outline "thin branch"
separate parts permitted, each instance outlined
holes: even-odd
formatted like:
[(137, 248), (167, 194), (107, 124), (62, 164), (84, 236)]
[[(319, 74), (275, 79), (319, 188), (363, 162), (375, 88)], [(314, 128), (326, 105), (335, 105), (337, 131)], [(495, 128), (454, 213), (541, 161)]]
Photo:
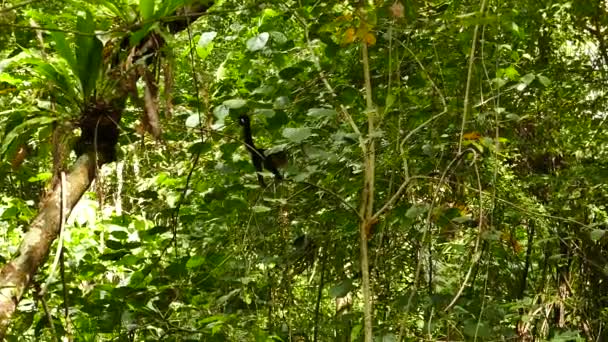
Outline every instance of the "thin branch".
[(446, 103), (445, 97), (442, 92), (437, 86), (430, 75), (430, 74), (421, 62), (416, 55), (408, 46), (401, 42), (402, 47), (408, 51), (413, 57), (425, 74), (431, 85), (440, 98), (443, 106), (443, 111), (433, 116), (426, 121), (415, 128), (408, 133), (401, 142), (400, 148), (403, 149), (405, 144), (413, 135), (432, 122), (442, 116), (448, 112), (447, 101)]
[(479, 195), (479, 207), (478, 230), (478, 234), (474, 248), (473, 253), (473, 258), (469, 267), (469, 268), (460, 288), (454, 296), (451, 302), (445, 307), (444, 312), (448, 312), (454, 305), (461, 295), (468, 282), (472, 272), (473, 268), (477, 263), (481, 255), (479, 248), (482, 234), (483, 226), (483, 193), (479, 171), (475, 157), (473, 164), (477, 180), (478, 189)]
[[(458, 148), (459, 154), (462, 150), (462, 146), (463, 138), (467, 117), (469, 104), (470, 88), (471, 84), (473, 67), (474, 63), (476, 47), (477, 39), (480, 24), (476, 24), (474, 30), (473, 37), (473, 41), (471, 45), (469, 60), (465, 93), (464, 102), (463, 114), (460, 133)], [(480, 17), (484, 14), (485, 10), (486, 0), (482, 0), (480, 11), (479, 13)]]
[(447, 113), (447, 110), (445, 110), (433, 116), (423, 123), (418, 126), (407, 134), (401, 142), (401, 147), (402, 149), (407, 140), (416, 133), (420, 130), (425, 127), (433, 121), (437, 119)]
[(363, 222), (363, 218), (360, 214), (359, 211), (347, 202), (341, 197), (337, 194), (331, 190), (310, 182), (301, 182), (308, 185), (319, 189), (333, 196), (346, 206), (349, 209), (355, 213), (361, 222), (362, 220)]
[(385, 212), (399, 199), (403, 192), (407, 187), (412, 179), (417, 177), (412, 177), (407, 179), (407, 180), (403, 182), (395, 194), (373, 215), (370, 220), (371, 222), (375, 222), (379, 217), (381, 215)]
[(429, 81), (436, 92), (439, 96), (443, 106), (445, 112), (446, 110), (447, 112), (447, 103), (445, 99), (445, 97), (441, 91), (433, 80), (430, 74), (423, 64), (421, 62), (417, 56), (405, 43), (401, 42), (402, 47), (408, 51), (412, 56), (423, 71), (426, 75)]
[[(455, 156), (447, 166), (441, 176), (433, 194), (427, 215), (426, 222), (421, 241), (425, 242), (430, 231), (431, 217), (434, 205), (442, 185), (446, 178), (449, 171), (458, 164), (467, 151), (471, 151), (475, 154), (475, 150), (468, 148)], [(413, 283), (410, 292), (405, 310), (404, 309), (406, 315), (409, 311), (413, 298), (417, 290), (422, 267), (421, 258), (422, 257), (418, 256), (417, 264)], [(399, 336), (397, 340), (400, 341), (405, 332), (405, 328), (408, 324), (402, 324), (402, 328), (400, 329)]]

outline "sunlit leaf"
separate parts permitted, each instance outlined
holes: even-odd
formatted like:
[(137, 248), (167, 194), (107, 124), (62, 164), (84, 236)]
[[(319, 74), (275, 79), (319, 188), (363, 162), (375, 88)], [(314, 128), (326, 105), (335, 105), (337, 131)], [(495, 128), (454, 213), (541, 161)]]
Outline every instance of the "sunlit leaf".
[(312, 133), (311, 129), (306, 127), (301, 127), (303, 128), (285, 128), (282, 133), (283, 137), (284, 137), (295, 143), (299, 143), (310, 137)]
[(190, 257), (186, 264), (186, 267), (189, 269), (197, 268), (205, 263), (205, 259), (204, 257), (199, 255), (195, 255), (195, 256)]
[(326, 108), (312, 108), (308, 110), (307, 115), (317, 118), (331, 118), (336, 117), (337, 113), (334, 109)]
[(248, 49), (251, 51), (256, 51), (260, 50), (265, 47), (269, 39), (269, 33), (267, 32), (263, 32), (256, 36), (249, 39), (246, 44)]
[(271, 210), (271, 208), (264, 206), (260, 205), (257, 205), (252, 207), (252, 211), (256, 213), (260, 213), (267, 212)]
[(223, 102), (223, 105), (230, 109), (236, 109), (244, 107), (247, 103), (247, 101), (243, 99), (231, 99)]

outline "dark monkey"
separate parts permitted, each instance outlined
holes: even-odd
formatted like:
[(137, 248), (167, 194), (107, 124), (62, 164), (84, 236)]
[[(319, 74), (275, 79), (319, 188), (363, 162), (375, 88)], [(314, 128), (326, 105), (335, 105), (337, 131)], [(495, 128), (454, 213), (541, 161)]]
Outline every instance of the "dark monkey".
[(257, 172), (258, 181), (262, 187), (266, 187), (263, 176), (259, 173), (265, 169), (273, 173), (278, 181), (284, 179), (278, 169), (287, 165), (287, 154), (283, 151), (281, 151), (265, 155), (265, 149), (255, 147), (255, 146), (252, 136), (250, 120), (249, 115), (240, 115), (239, 122), (243, 127), (243, 132), (245, 145), (251, 156), (252, 162)]

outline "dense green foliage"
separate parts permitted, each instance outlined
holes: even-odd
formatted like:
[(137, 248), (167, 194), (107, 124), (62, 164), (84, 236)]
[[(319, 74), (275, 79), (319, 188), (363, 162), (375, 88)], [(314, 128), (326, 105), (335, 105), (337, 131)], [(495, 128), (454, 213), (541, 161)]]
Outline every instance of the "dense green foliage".
[[(493, 340), (521, 338), (558, 341), (608, 339), (608, 266), (607, 251), (608, 149), (606, 95), (608, 7), (604, 1), (375, 1), (359, 7), (348, 1), (224, 1), (175, 37), (168, 37), (155, 78), (159, 80), (162, 136), (158, 142), (142, 132), (141, 103), (128, 102), (120, 126), (118, 161), (104, 165), (94, 187), (72, 212), (65, 236), (65, 280), (57, 272), (44, 298), (32, 293), (21, 303), (7, 340), (49, 340), (70, 333), (76, 340), (249, 341), (361, 340), (363, 335), (358, 213), (363, 182), (361, 145), (350, 119), (367, 139), (375, 139), (375, 212), (402, 188), (406, 189), (380, 216), (369, 235), (369, 253), (374, 333), (377, 340)], [(0, 178), (0, 264), (11, 259), (30, 220), (35, 216), (56, 166), (52, 156), (57, 146), (72, 146), (82, 103), (94, 94), (110, 98), (113, 85), (87, 71), (99, 69), (100, 60), (77, 59), (98, 53), (108, 37), (143, 31), (128, 25), (139, 18), (152, 22), (169, 18), (144, 1), (35, 1), (31, 3), (4, 0), (0, 9)], [(240, 114), (251, 115), (256, 145), (289, 152), (285, 181), (260, 188), (237, 122)], [(376, 110), (376, 130), (368, 137), (364, 64), (369, 63), (372, 96)], [(39, 289), (51, 272), (50, 261), (35, 281)], [(66, 323), (64, 310), (67, 305), (71, 329)], [(362, 55), (362, 44), (367, 44), (369, 57)]]

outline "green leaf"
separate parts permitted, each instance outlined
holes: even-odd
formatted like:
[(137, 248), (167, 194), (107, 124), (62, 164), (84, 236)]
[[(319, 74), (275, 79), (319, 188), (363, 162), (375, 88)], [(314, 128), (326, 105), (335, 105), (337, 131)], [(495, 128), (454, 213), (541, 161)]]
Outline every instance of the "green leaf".
[(106, 240), (106, 246), (111, 249), (116, 250), (120, 250), (124, 248), (123, 244), (116, 240)]
[(542, 75), (537, 75), (537, 77), (539, 81), (543, 86), (547, 87), (551, 84), (551, 80), (547, 77)]
[(257, 115), (261, 115), (268, 119), (274, 117), (276, 113), (276, 111), (272, 109), (262, 108), (257, 108), (259, 109), (255, 109), (254, 112)]
[(132, 273), (130, 279), (129, 278), (129, 283), (130, 285), (135, 287), (139, 287), (144, 285), (144, 281), (146, 277), (146, 276), (143, 272), (139, 271), (137, 271)]
[(238, 109), (243, 107), (247, 104), (247, 100), (241, 99), (231, 99), (223, 102), (223, 105), (230, 109)]
[(513, 66), (509, 66), (508, 68), (502, 70), (502, 72), (507, 78), (511, 80), (515, 80), (518, 76), (519, 78), (519, 73)]
[(271, 210), (271, 208), (264, 206), (260, 205), (257, 205), (252, 207), (252, 211), (256, 213), (260, 213), (267, 212)]
[(384, 109), (384, 113), (388, 113), (392, 107), (396, 100), (396, 96), (393, 94), (389, 94), (386, 99), (385, 107)]
[(111, 232), (111, 236), (115, 237), (115, 238), (120, 240), (124, 240), (128, 238), (128, 233), (124, 231), (120, 230), (116, 230)]
[(326, 118), (330, 119), (336, 117), (337, 113), (334, 109), (326, 108), (312, 108), (308, 110), (307, 115), (312, 117), (319, 118)]
[(422, 214), (426, 212), (428, 208), (426, 204), (413, 204), (407, 211), (405, 215), (409, 218), (415, 218)]
[(303, 71), (303, 69), (298, 67), (288, 67), (284, 69), (283, 69), (279, 72), (279, 76), (283, 79), (288, 80), (294, 79), (293, 78)]
[(200, 123), (199, 116), (200, 118), (199, 114), (196, 113), (191, 115), (186, 119), (185, 123), (186, 127), (193, 128), (195, 128), (199, 126)]
[(198, 41), (197, 46), (202, 47), (206, 47), (211, 44), (214, 39), (217, 35), (217, 31), (210, 31), (208, 32), (203, 32), (200, 37)]
[(140, 0), (139, 3), (140, 14), (143, 20), (148, 20), (153, 17), (155, 4), (155, 0)]
[(246, 45), (249, 50), (253, 52), (263, 49), (266, 45), (269, 39), (269, 33), (267, 32), (263, 32), (258, 35), (247, 40)]
[(105, 253), (100, 256), (99, 257), (100, 260), (109, 261), (114, 261), (119, 260), (126, 255), (130, 253), (126, 251), (120, 251), (118, 252)]
[(213, 112), (214, 116), (218, 119), (218, 123), (221, 124), (223, 124), (225, 119), (229, 114), (229, 108), (225, 105), (219, 105), (221, 106), (216, 106), (213, 110)]
[(78, 67), (75, 56), (73, 51), (70, 47), (67, 41), (63, 32), (50, 32), (51, 36), (55, 44), (55, 48), (58, 53), (63, 59), (67, 61), (68, 64), (74, 73), (74, 74), (78, 74)]
[(602, 238), (605, 235), (606, 231), (602, 229), (594, 229), (589, 233), (592, 241), (596, 242)]
[(295, 143), (299, 143), (310, 137), (312, 133), (310, 128), (304, 127), (300, 128), (285, 128), (282, 133), (283, 137), (284, 137), (291, 141)]
[(184, 6), (188, 1), (189, 0), (162, 0), (164, 1), (160, 1), (159, 7), (157, 11), (156, 10), (157, 16), (158, 17), (167, 16), (172, 14), (180, 7)]
[(200, 141), (195, 143), (188, 149), (189, 153), (194, 154), (203, 154), (211, 150), (213, 145), (208, 142), (200, 142)]
[(103, 44), (95, 34), (95, 23), (93, 15), (87, 11), (85, 17), (79, 16), (77, 22), (77, 30), (85, 34), (76, 36), (76, 50), (77, 74), (81, 84), (84, 100), (86, 101), (92, 93), (95, 86), (96, 81), (100, 74), (102, 59)]
[(525, 75), (519, 80), (522, 82), (526, 84), (527, 85), (531, 84), (535, 79), (536, 77), (534, 74), (530, 73), (529, 73)]
[(42, 126), (47, 125), (57, 120), (57, 118), (49, 117), (42, 116), (26, 120), (26, 121), (12, 129), (8, 134), (6, 134), (3, 140), (2, 145), (0, 148), (0, 155), (4, 155), (6, 151), (13, 141), (29, 129), (32, 128), (38, 128)]
[(203, 256), (197, 255), (190, 257), (186, 264), (186, 268), (191, 269), (197, 268), (205, 263), (206, 259)]
[(205, 60), (212, 51), (214, 47), (213, 40), (217, 34), (217, 32), (204, 32), (199, 39), (197, 44), (196, 49), (197, 54), (201, 60)]

